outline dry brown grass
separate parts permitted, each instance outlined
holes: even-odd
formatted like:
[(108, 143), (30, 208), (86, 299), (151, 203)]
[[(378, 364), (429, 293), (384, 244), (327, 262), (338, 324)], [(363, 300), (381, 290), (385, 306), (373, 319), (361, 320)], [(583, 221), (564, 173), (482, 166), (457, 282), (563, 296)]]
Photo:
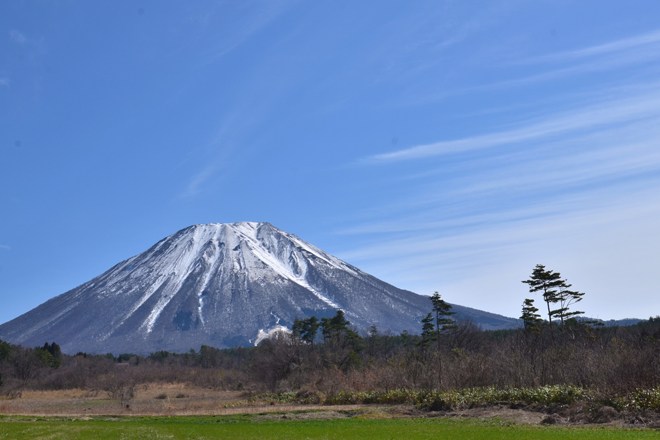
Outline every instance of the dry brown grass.
[[(279, 404), (275, 402), (249, 400), (244, 392), (219, 390), (182, 383), (148, 383), (136, 387), (134, 397), (127, 406), (112, 398), (108, 392), (75, 389), (52, 391), (23, 391), (21, 397), (11, 398), (4, 396), (0, 397), (0, 415), (59, 416), (82, 418), (97, 416), (172, 416), (256, 414), (263, 414), (263, 418), (319, 419), (352, 417), (357, 416), (363, 418), (436, 417), (440, 415), (444, 417), (479, 419), (487, 420), (494, 419), (523, 424), (539, 424), (549, 416), (545, 413), (523, 408), (517, 409), (498, 405), (480, 408), (472, 408), (438, 413), (421, 411), (410, 405), (315, 405)], [(558, 418), (557, 424), (590, 424), (588, 420), (572, 421), (570, 417)], [(618, 417), (605, 424), (612, 426), (627, 426), (628, 421)]]
[[(215, 390), (182, 383), (150, 383), (137, 386), (134, 397), (126, 407), (119, 400), (111, 398), (108, 392), (75, 389), (50, 391), (23, 391), (21, 397), (15, 399), (0, 395), (0, 415), (70, 416), (74, 417), (97, 416), (149, 416), (253, 414), (278, 412), (289, 413), (303, 411), (327, 411), (328, 407), (317, 405), (298, 405), (257, 402), (249, 402), (244, 392)], [(338, 405), (332, 407), (332, 411), (348, 411), (363, 407), (365, 405)]]
[(136, 386), (134, 398), (125, 404), (113, 398), (106, 392), (75, 389), (47, 391), (23, 391), (19, 398), (0, 397), (0, 414), (51, 415), (132, 415), (217, 414), (223, 410), (248, 404), (240, 392), (215, 390), (179, 383), (151, 383)]

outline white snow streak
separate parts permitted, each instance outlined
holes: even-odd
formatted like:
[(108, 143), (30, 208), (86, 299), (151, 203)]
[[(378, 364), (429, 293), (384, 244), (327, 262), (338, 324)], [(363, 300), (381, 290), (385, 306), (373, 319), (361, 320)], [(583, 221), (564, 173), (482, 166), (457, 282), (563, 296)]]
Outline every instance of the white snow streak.
[[(145, 328), (147, 333), (151, 333), (156, 321), (164, 309), (180, 289), (182, 285), (195, 268), (194, 264), (198, 259), (202, 252), (202, 248), (210, 241), (214, 239), (218, 240), (220, 229), (216, 227), (206, 227), (201, 225), (193, 228), (192, 237), (184, 235), (182, 240), (176, 243), (174, 250), (168, 253), (166, 261), (166, 266), (161, 273), (166, 273), (174, 275), (170, 278), (173, 282), (169, 284), (158, 300), (142, 327)], [(201, 297), (201, 293), (207, 284), (210, 271), (207, 270), (207, 276), (198, 294), (198, 309), (201, 313), (202, 304)], [(204, 320), (200, 314), (200, 320)]]
[(112, 287), (120, 280), (131, 285), (131, 279), (138, 283), (129, 290), (117, 292), (111, 288), (104, 293), (108, 295), (123, 295), (140, 292), (139, 296), (121, 320), (112, 324), (112, 328), (105, 337), (110, 335), (147, 303), (154, 303), (140, 327), (141, 332), (151, 333), (164, 310), (179, 293), (184, 283), (194, 271), (201, 270), (200, 279), (194, 284), (197, 303), (196, 312), (201, 324), (206, 325), (204, 314), (205, 298), (203, 294), (216, 273), (238, 272), (246, 275), (250, 280), (258, 282), (280, 282), (285, 279), (304, 288), (330, 307), (340, 309), (339, 305), (307, 280), (310, 267), (314, 265), (314, 259), (308, 259), (312, 255), (325, 264), (358, 275), (354, 270), (341, 261), (291, 235), (264, 223), (244, 222), (245, 223), (196, 225), (163, 240), (149, 252), (130, 259), (108, 275), (107, 284)]
[[(306, 270), (297, 275), (295, 269), (287, 262), (286, 264), (270, 252), (258, 239), (256, 233), (256, 229), (254, 224), (240, 224), (240, 227), (236, 228), (248, 241), (248, 245), (255, 256), (261, 260), (264, 264), (272, 269), (281, 276), (311, 291), (316, 297), (331, 307), (336, 308), (340, 308), (340, 306), (309, 284), (305, 278)], [(247, 227), (242, 225), (248, 225)]]

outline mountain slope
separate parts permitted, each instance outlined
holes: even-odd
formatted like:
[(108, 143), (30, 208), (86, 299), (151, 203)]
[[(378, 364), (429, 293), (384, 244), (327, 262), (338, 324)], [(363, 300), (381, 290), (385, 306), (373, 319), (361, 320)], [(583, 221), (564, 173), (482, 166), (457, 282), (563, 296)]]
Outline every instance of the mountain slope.
[[(431, 309), (428, 298), (392, 286), (267, 223), (246, 223), (195, 225), (184, 229), (160, 241), (146, 251), (116, 265), (98, 277), (45, 303), (0, 327), (0, 338), (28, 346), (40, 345), (47, 341), (57, 341), (65, 352), (83, 351), (92, 353), (119, 352), (185, 351), (203, 344), (222, 347), (252, 344), (266, 332), (280, 326), (290, 327), (294, 319), (314, 315), (321, 317), (333, 315), (338, 308), (344, 310), (348, 319), (361, 330), (373, 324), (382, 331), (397, 333), (402, 331), (419, 332), (419, 320)], [(503, 328), (515, 326), (516, 320), (454, 305), (457, 319), (469, 319), (485, 328)]]

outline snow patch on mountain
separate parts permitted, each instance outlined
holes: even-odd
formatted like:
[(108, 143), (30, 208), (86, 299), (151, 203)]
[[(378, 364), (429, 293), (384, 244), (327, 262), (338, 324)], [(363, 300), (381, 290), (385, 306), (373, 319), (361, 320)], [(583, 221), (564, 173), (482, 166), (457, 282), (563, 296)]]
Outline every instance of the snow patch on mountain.
[(276, 325), (276, 326), (265, 331), (264, 329), (259, 329), (255, 340), (253, 344), (255, 346), (260, 345), (258, 344), (267, 339), (270, 339), (278, 335), (288, 335), (292, 333), (290, 329), (285, 326), (280, 325)]

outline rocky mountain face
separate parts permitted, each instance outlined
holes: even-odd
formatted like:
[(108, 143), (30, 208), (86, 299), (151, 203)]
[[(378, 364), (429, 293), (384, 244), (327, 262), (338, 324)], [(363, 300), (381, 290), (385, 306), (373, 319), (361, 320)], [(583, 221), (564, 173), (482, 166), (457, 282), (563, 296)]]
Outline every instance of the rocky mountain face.
[[(52, 299), (19, 317), (0, 326), (0, 339), (27, 346), (38, 346), (47, 341), (56, 341), (65, 352), (112, 353), (147, 353), (160, 350), (185, 351), (205, 344), (220, 348), (254, 344), (271, 332), (291, 325), (296, 318), (333, 316), (337, 309), (342, 309), (351, 323), (363, 331), (373, 324), (382, 332), (419, 332), (421, 318), (431, 310), (429, 298), (396, 288), (267, 223), (243, 223), (194, 225), (163, 239), (144, 252), (118, 264), (101, 275), (78, 287)], [(455, 305), (456, 320), (470, 320), (485, 329), (511, 328), (518, 325), (517, 320)]]

